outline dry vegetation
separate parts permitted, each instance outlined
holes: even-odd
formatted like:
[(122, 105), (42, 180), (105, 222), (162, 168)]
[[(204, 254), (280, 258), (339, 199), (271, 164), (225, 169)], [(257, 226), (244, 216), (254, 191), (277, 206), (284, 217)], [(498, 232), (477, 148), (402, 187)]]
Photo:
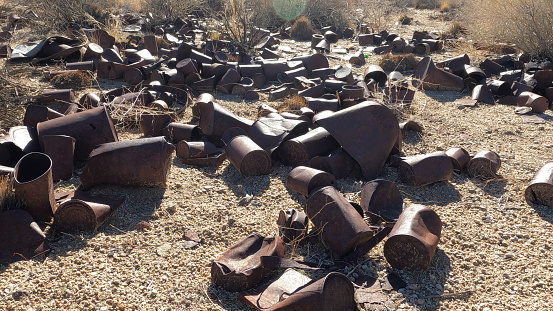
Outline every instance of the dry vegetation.
[(546, 0), (474, 0), (466, 2), (465, 10), (465, 16), (471, 20), (466, 23), (476, 42), (487, 43), (502, 42), (515, 44), (524, 51), (535, 55), (553, 57), (553, 8), (550, 1)]
[(294, 38), (300, 40), (310, 40), (312, 36), (315, 32), (315, 30), (312, 26), (310, 21), (307, 17), (303, 16), (302, 16), (297, 19), (291, 27), (290, 33), (293, 39)]

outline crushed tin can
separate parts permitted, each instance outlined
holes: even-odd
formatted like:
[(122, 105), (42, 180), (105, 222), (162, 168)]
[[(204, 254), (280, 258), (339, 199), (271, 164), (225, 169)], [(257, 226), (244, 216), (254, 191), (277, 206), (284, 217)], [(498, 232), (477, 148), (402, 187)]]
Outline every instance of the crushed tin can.
[[(343, 148), (359, 163), (364, 177), (369, 180), (375, 179), (379, 174), (383, 167), (398, 138), (399, 132), (399, 125), (397, 119), (391, 110), (387, 107), (375, 101), (365, 101), (349, 108), (343, 109), (327, 116), (319, 118), (316, 122), (330, 133)], [(357, 125), (354, 127), (350, 126), (353, 124)]]
[(367, 224), (356, 210), (340, 192), (333, 186), (327, 186), (313, 191), (307, 200), (305, 211), (307, 215), (316, 228), (321, 229), (321, 235), (329, 249), (339, 257), (344, 257), (369, 240), (374, 236), (374, 232)]
[(291, 243), (300, 241), (306, 236), (308, 228), (308, 220), (307, 215), (303, 212), (293, 209), (285, 211), (280, 210), (279, 215), (277, 220), (277, 224), (279, 228), (279, 234), (282, 238), (285, 243)]
[(204, 134), (210, 136), (215, 140), (220, 140), (224, 132), (229, 128), (238, 127), (247, 132), (254, 122), (250, 120), (236, 116), (231, 112), (211, 100), (205, 103), (197, 101), (195, 105), (199, 105), (198, 109), (199, 113), (199, 124)]
[(250, 307), (260, 310), (267, 310), (288, 297), (305, 286), (312, 282), (312, 279), (305, 275), (291, 268), (289, 268), (273, 282), (259, 286), (250, 290), (241, 292), (239, 295), (239, 299)]
[(115, 197), (91, 195), (82, 191), (75, 191), (64, 197), (58, 207), (54, 216), (54, 225), (57, 231), (70, 233), (82, 231), (92, 232), (98, 229), (108, 218), (118, 208), (124, 203), (125, 198), (119, 198)]
[(36, 127), (37, 123), (65, 116), (63, 114), (44, 106), (31, 105), (26, 108), (26, 110), (23, 121), (23, 125), (26, 126)]
[[(324, 311), (353, 311), (356, 307), (354, 296), (355, 291), (352, 283), (344, 274), (336, 272), (331, 272), (324, 277), (314, 282), (308, 282), (311, 280), (305, 276), (299, 277), (297, 272), (291, 272), (294, 270), (288, 270), (278, 281), (269, 285), (261, 294), (248, 296), (246, 292), (240, 296), (241, 300), (245, 301), (248, 305), (262, 310), (283, 311), (317, 310)], [(256, 299), (250, 296), (259, 296), (257, 303), (251, 303)]]
[(312, 158), (307, 164), (307, 166), (330, 173), (337, 179), (347, 178), (358, 166), (354, 159), (342, 148), (338, 148), (333, 151), (327, 156), (317, 156)]
[(111, 119), (105, 107), (96, 108), (39, 123), (37, 125), (37, 130), (40, 141), (43, 136), (50, 135), (66, 135), (76, 139), (75, 146), (75, 161), (81, 161), (86, 160), (92, 150), (100, 144), (118, 141), (116, 132)]
[(189, 141), (198, 141), (202, 139), (203, 133), (198, 125), (190, 124), (185, 124), (176, 122), (172, 122), (167, 125), (167, 127), (163, 130), (163, 134), (167, 140), (172, 142), (177, 143), (182, 140)]
[(549, 107), (549, 102), (547, 98), (543, 96), (530, 92), (521, 92), (517, 99), (517, 106), (523, 106), (530, 107), (533, 113), (537, 113), (540, 114), (545, 112)]
[(418, 63), (414, 70), (413, 77), (414, 78), (412, 82), (413, 86), (419, 89), (423, 88), (439, 90), (446, 90), (463, 91), (465, 84), (462, 78), (449, 72), (440, 69), (435, 66), (430, 56), (426, 56)]
[(417, 204), (412, 204), (402, 212), (389, 235), (388, 239), (384, 245), (384, 256), (392, 268), (402, 269), (415, 270), (428, 269), (440, 239), (442, 227), (442, 223), (438, 215), (431, 209), (425, 206)]
[(309, 131), (309, 125), (307, 121), (302, 120), (302, 117), (294, 115), (292, 116), (298, 118), (295, 120), (288, 118), (284, 118), (283, 115), (277, 114), (270, 114), (275, 117), (265, 118), (263, 117), (258, 119), (250, 128), (247, 135), (258, 145), (263, 149), (271, 154), (277, 150), (284, 141), (303, 135)]
[(267, 269), (262, 265), (260, 256), (274, 256), (283, 257), (285, 250), (284, 242), (278, 237), (265, 237), (257, 233), (253, 233), (248, 236), (231, 247), (218, 256), (212, 263), (211, 268), (211, 277), (213, 282), (228, 291), (235, 292), (242, 291), (251, 288), (261, 281), (271, 270)]

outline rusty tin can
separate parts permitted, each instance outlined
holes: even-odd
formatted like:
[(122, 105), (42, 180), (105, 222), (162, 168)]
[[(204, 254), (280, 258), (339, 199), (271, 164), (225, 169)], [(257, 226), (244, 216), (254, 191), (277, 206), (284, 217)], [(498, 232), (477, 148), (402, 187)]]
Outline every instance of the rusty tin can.
[(438, 215), (432, 210), (425, 206), (417, 204), (412, 204), (403, 211), (397, 221), (389, 235), (388, 239), (384, 245), (384, 255), (389, 264), (394, 268), (415, 270), (428, 268), (430, 264), (440, 239), (442, 227), (442, 223)]

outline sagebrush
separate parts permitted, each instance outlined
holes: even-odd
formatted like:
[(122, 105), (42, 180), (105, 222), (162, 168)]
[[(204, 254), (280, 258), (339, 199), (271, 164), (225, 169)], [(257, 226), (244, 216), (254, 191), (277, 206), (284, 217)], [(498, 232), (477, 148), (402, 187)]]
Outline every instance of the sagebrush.
[[(470, 21), (465, 23), (473, 37), (474, 41), (489, 44), (501, 42), (514, 44), (525, 52), (537, 56), (553, 58), (553, 8), (551, 0), (467, 0), (465, 8), (465, 15)], [(470, 17), (467, 15), (470, 11)]]

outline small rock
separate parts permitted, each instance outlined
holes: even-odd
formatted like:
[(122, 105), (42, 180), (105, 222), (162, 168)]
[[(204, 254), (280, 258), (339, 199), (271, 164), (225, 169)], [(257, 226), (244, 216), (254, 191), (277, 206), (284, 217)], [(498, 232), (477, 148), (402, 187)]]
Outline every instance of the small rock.
[(140, 221), (137, 225), (136, 224), (137, 228), (145, 230), (150, 230), (151, 228), (151, 224), (148, 222), (144, 221)]
[(169, 244), (164, 244), (160, 246), (159, 246), (156, 251), (158, 255), (162, 257), (166, 257), (167, 256), (169, 251), (171, 247), (171, 245)]

